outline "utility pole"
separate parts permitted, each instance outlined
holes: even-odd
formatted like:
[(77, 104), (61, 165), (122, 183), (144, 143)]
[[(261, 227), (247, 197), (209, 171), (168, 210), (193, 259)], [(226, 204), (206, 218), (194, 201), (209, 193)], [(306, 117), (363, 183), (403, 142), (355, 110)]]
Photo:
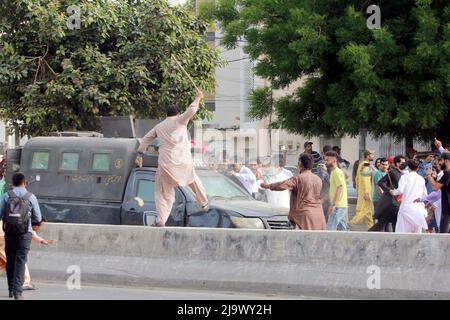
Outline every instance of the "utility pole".
[(270, 105), (271, 109), (269, 117), (269, 155), (272, 156), (272, 128), (271, 128), (273, 112), (273, 88), (271, 87)]
[(359, 159), (362, 159), (364, 152), (366, 149), (366, 142), (367, 130), (363, 128), (361, 128), (359, 134)]

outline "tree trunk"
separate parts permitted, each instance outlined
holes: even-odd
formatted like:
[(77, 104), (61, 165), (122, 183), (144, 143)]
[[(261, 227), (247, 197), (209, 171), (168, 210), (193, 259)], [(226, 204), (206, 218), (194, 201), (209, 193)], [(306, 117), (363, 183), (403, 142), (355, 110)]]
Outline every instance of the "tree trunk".
[(273, 112), (273, 90), (271, 87), (271, 102), (270, 100), (271, 106), (271, 111), (269, 117), (269, 151), (269, 155), (272, 156), (272, 135), (271, 128)]

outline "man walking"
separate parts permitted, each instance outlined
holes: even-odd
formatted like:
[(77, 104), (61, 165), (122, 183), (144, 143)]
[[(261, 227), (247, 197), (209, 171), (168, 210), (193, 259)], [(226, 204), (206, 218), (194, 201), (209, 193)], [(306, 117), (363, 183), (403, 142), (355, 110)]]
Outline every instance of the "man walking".
[(21, 173), (17, 173), (12, 177), (13, 189), (5, 194), (2, 201), (0, 201), (0, 217), (3, 221), (3, 229), (5, 233), (5, 241), (6, 267), (9, 293), (9, 297), (14, 297), (15, 299), (22, 300), (22, 288), (24, 281), (25, 266), (32, 239), (32, 222), (40, 222), (42, 218), (37, 198), (25, 189), (26, 183), (25, 176)]
[(252, 170), (248, 168), (244, 165), (242, 160), (234, 164), (234, 170), (229, 172), (228, 175), (236, 177), (239, 181), (244, 187), (250, 195), (254, 196), (258, 191), (257, 179), (255, 175), (252, 171)]
[(0, 165), (0, 199), (2, 199), (5, 191), (6, 182), (5, 180), (4, 171), (2, 167)]
[(182, 115), (178, 107), (170, 107), (167, 111), (167, 118), (156, 126), (148, 133), (144, 137), (138, 149), (138, 155), (136, 161), (137, 166), (142, 167), (144, 152), (148, 146), (154, 139), (159, 138), (160, 142), (158, 162), (158, 167), (156, 177), (155, 202), (157, 213), (157, 226), (164, 226), (168, 219), (175, 199), (175, 188), (179, 186), (185, 186), (189, 185), (195, 194), (202, 211), (208, 211), (208, 202), (205, 189), (195, 171), (192, 159), (191, 148), (191, 144), (188, 138), (187, 125), (197, 112), (201, 101), (204, 97), (203, 93), (199, 91), (194, 101)]
[(322, 186), (322, 181), (318, 176), (312, 173), (313, 160), (310, 154), (302, 153), (299, 158), (299, 175), (293, 177), (284, 181), (270, 184), (266, 183), (261, 184), (261, 188), (277, 191), (291, 190), (291, 194), (290, 209), (288, 218), (296, 227), (296, 229), (307, 230), (325, 230), (326, 224), (320, 198), (320, 193)]
[(408, 163), (409, 173), (403, 174), (399, 181), (398, 188), (394, 190), (390, 190), (390, 193), (394, 196), (402, 194), (402, 198), (399, 210), (395, 231), (397, 233), (420, 233), (424, 230), (428, 230), (428, 225), (426, 221), (427, 213), (424, 204), (420, 202), (416, 202), (416, 199), (426, 196), (427, 192), (425, 185), (425, 180), (417, 172), (419, 168), (419, 163), (415, 160), (409, 160)]
[(432, 189), (428, 179), (427, 171), (432, 168), (434, 160), (435, 160), (435, 154), (433, 153), (431, 153), (427, 155), (424, 161), (420, 163), (418, 173), (421, 176), (426, 180), (426, 187), (428, 194), (432, 192)]
[(389, 167), (389, 163), (388, 159), (384, 158), (380, 158), (380, 164), (379, 169), (377, 169), (373, 177), (372, 186), (373, 194), (373, 198), (372, 196), (373, 202), (374, 210), (376, 210), (379, 199), (380, 200), (382, 193), (383, 195), (383, 190), (378, 186), (378, 182), (385, 176), (388, 171)]
[(356, 183), (356, 178), (359, 165), (360, 161), (359, 159), (355, 161), (352, 168), (352, 182), (353, 186), (355, 189), (357, 188)]
[(257, 181), (261, 180), (263, 179), (262, 175), (262, 171), (258, 162), (258, 160), (254, 159), (252, 159), (248, 162), (249, 168), (253, 173), (255, 176)]
[(357, 199), (356, 214), (350, 222), (350, 226), (361, 222), (361, 220), (365, 219), (368, 229), (370, 229), (373, 225), (373, 214), (372, 191), (372, 187), (371, 180), (372, 176), (373, 168), (370, 163), (374, 158), (374, 152), (367, 149), (364, 153), (364, 159), (359, 164), (356, 175)]
[(439, 229), (441, 233), (449, 233), (450, 229), (450, 153), (445, 152), (440, 156), (443, 161), (441, 168), (444, 172), (441, 178), (437, 181), (433, 178), (431, 170), (428, 171), (428, 180), (431, 186), (434, 191), (441, 190), (441, 210), (442, 210)]
[(333, 151), (325, 153), (325, 160), (328, 168), (331, 172), (330, 177), (330, 184), (329, 197), (331, 204), (328, 210), (328, 215), (327, 230), (340, 230), (344, 231), (348, 230), (348, 210), (347, 189), (345, 176), (343, 171), (338, 166), (338, 155)]
[(341, 149), (339, 146), (335, 146), (331, 149), (336, 152), (337, 155), (338, 165), (341, 169), (343, 168), (348, 169), (350, 166), (350, 162), (343, 158), (342, 157), (341, 153)]
[(383, 193), (375, 209), (375, 217), (377, 220), (376, 224), (368, 231), (388, 231), (388, 226), (391, 222), (393, 232), (395, 229), (399, 207), (399, 204), (393, 195), (391, 195), (389, 191), (398, 188), (398, 183), (402, 175), (402, 168), (406, 161), (405, 157), (399, 155), (394, 158), (393, 163), (394, 164), (384, 177), (378, 182), (378, 186), (382, 189)]
[(306, 141), (304, 144), (304, 153), (309, 154), (312, 158), (313, 162), (312, 173), (317, 174), (319, 170), (319, 163), (323, 160), (321, 156), (318, 152), (314, 151), (313, 150), (312, 145), (313, 147), (313, 142), (311, 141)]

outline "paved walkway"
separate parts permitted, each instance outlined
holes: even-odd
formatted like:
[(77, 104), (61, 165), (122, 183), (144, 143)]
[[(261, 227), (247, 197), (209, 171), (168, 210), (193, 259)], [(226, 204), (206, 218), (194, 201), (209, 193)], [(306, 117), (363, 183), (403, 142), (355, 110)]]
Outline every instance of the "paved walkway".
[[(32, 291), (24, 291), (24, 298), (27, 300), (276, 300), (280, 299), (287, 300), (304, 300), (317, 299), (312, 297), (301, 297), (281, 295), (232, 292), (223, 292), (207, 290), (193, 290), (165, 288), (126, 288), (91, 285), (82, 286), (81, 290), (68, 290), (65, 284), (59, 283), (39, 282), (35, 284), (38, 290)], [(6, 281), (4, 277), (0, 277), (0, 300), (8, 300), (8, 294)]]

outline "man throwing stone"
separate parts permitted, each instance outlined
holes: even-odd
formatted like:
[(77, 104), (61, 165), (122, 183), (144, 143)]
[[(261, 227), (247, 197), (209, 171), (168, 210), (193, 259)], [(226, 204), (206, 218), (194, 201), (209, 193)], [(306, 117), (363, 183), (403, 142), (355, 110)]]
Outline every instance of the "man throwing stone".
[(175, 188), (179, 186), (184, 186), (189, 185), (195, 194), (202, 211), (208, 211), (208, 202), (205, 189), (195, 172), (191, 152), (191, 146), (188, 136), (187, 125), (197, 112), (201, 101), (204, 97), (203, 92), (198, 91), (196, 98), (182, 115), (179, 107), (169, 107), (167, 110), (167, 118), (156, 126), (145, 135), (138, 149), (138, 155), (136, 161), (137, 167), (142, 167), (143, 162), (142, 158), (147, 147), (155, 138), (159, 138), (160, 142), (157, 174), (156, 175), (155, 203), (157, 212), (157, 226), (164, 226), (169, 217), (175, 198)]

